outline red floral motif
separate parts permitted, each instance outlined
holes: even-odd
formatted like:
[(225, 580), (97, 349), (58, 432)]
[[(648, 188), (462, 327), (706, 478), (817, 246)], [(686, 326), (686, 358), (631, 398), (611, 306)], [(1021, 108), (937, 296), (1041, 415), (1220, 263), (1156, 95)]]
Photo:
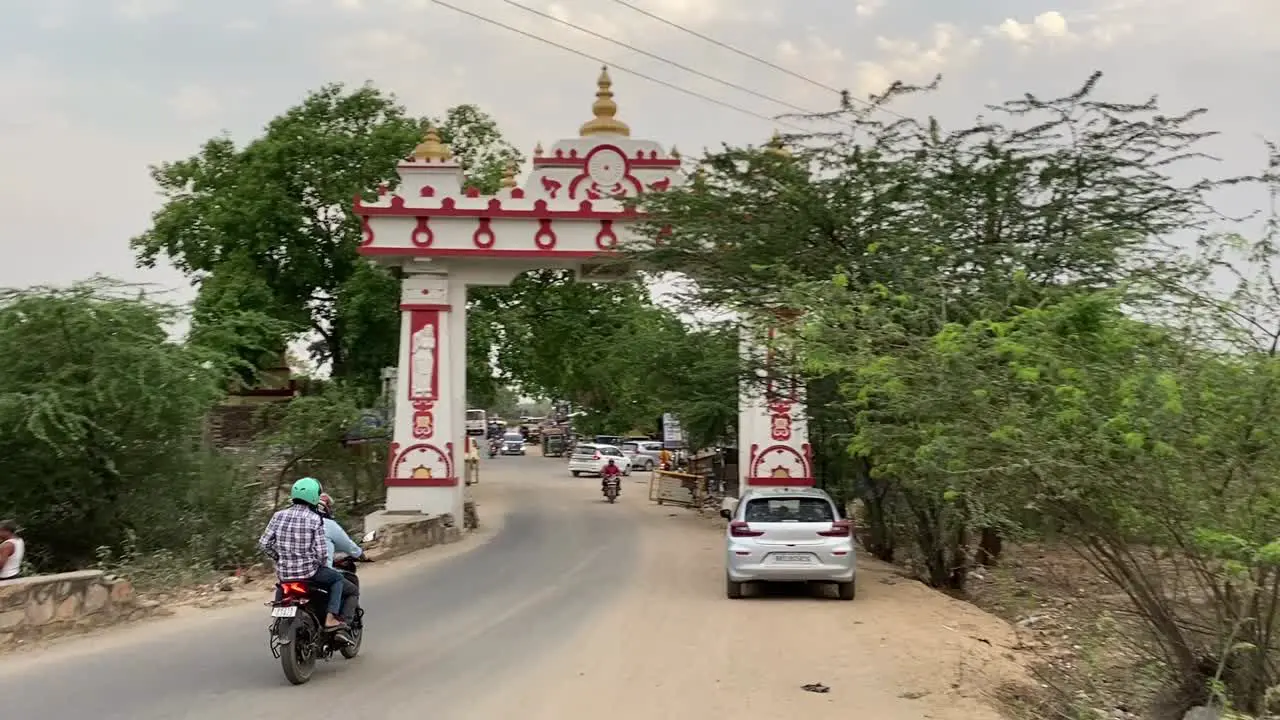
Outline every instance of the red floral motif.
[(423, 440), (428, 439), (434, 434), (434, 401), (414, 401), (412, 405), (415, 410), (412, 419), (412, 434), (415, 439)]
[(541, 179), (541, 183), (543, 188), (548, 194), (550, 198), (555, 199), (562, 187), (562, 183), (544, 175)]
[(419, 191), (419, 196), (425, 198), (435, 197), (435, 188), (429, 185), (424, 185)]
[(613, 228), (613, 220), (601, 220), (601, 228), (595, 238), (595, 243), (600, 250), (609, 250), (616, 247), (619, 240)]
[(477, 247), (483, 249), (491, 248), (496, 243), (496, 237), (491, 227), (491, 218), (480, 218), (478, 227), (473, 236), (473, 244)]
[(371, 225), (369, 216), (365, 216), (361, 218), (362, 241), (360, 245), (365, 246), (372, 245), (375, 239), (375, 235)]
[(668, 190), (671, 184), (671, 177), (667, 177), (649, 184), (647, 188), (651, 191), (660, 192)]
[(429, 217), (425, 216), (418, 216), (415, 229), (411, 235), (411, 240), (414, 245), (418, 247), (430, 247), (434, 240), (434, 233), (429, 224)]
[(771, 438), (775, 441), (789, 441), (792, 436), (792, 404), (787, 402), (775, 402), (770, 405), (771, 418), (770, 422)]
[(539, 229), (534, 237), (534, 241), (538, 248), (542, 250), (549, 250), (554, 248), (558, 240), (557, 236), (552, 227), (552, 219), (543, 218), (538, 220), (539, 224)]

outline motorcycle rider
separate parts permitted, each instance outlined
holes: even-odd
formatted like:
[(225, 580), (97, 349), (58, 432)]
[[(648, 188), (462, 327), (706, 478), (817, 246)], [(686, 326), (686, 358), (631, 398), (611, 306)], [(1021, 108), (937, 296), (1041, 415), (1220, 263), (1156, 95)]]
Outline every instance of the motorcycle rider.
[[(259, 547), (275, 564), (277, 575), (281, 582), (310, 582), (328, 589), (327, 613), (324, 622), (325, 631), (333, 632), (337, 638), (348, 643), (353, 642), (346, 632), (347, 626), (340, 618), (345, 577), (327, 564), (328, 548), (324, 526), (324, 519), (318, 511), (322, 489), (318, 479), (307, 477), (295, 482), (291, 490), (291, 506), (273, 515), (259, 541)], [(281, 593), (277, 587), (277, 600)]]
[[(324, 528), (327, 550), (326, 564), (332, 568), (335, 552), (341, 552), (355, 559), (364, 558), (364, 552), (350, 537), (334, 518), (332, 509), (333, 503), (331, 496), (326, 493), (321, 493), (317, 509), (324, 519)], [(341, 618), (349, 624), (354, 618), (358, 601), (359, 587), (344, 574), (344, 599)]]
[[(606, 466), (601, 470), (601, 488), (602, 494), (605, 490), (606, 484), (609, 479), (618, 477), (621, 473), (620, 467), (619, 469), (613, 459), (609, 459)], [(618, 489), (618, 494), (621, 495), (621, 484), (619, 480)]]

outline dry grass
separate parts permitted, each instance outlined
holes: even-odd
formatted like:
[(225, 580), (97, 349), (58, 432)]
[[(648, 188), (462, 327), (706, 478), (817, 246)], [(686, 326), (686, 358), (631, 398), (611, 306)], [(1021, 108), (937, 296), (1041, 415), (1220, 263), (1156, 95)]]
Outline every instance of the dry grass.
[(1142, 637), (1142, 629), (1129, 612), (1126, 595), (1069, 549), (1051, 545), (1007, 546), (999, 567), (981, 569), (971, 574), (967, 598), (974, 604), (1015, 624), (1020, 649), (1031, 654), (1038, 687), (1006, 687), (998, 694), (1014, 717), (1078, 719), (1141, 717), (1157, 692), (1159, 666), (1135, 647), (1131, 639)]

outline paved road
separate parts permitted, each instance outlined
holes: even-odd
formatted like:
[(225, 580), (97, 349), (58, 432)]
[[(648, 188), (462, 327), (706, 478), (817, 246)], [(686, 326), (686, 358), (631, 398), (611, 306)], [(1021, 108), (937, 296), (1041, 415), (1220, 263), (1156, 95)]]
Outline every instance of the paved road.
[(256, 603), (208, 611), (195, 618), (176, 618), (47, 650), (10, 656), (0, 666), (0, 714), (7, 718), (126, 720), (215, 720), (288, 717), (327, 718), (470, 718), (471, 698), (533, 664), (609, 604), (637, 568), (635, 516), (599, 502), (592, 480), (569, 480), (561, 462), (537, 457), (488, 460), (485, 478), (505, 485), (506, 521), (496, 537), (475, 549), (417, 569), (412, 559), (400, 568), (367, 573), (364, 595), (368, 626), (361, 658), (348, 662), (337, 659), (320, 667), (308, 686), (290, 687), (267, 649), (266, 610)]

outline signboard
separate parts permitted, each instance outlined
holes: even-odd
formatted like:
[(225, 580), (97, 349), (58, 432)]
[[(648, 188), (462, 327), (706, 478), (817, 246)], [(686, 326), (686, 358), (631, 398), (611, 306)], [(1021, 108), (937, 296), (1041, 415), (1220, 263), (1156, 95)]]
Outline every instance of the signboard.
[(664, 448), (671, 450), (682, 448), (684, 444), (684, 440), (683, 433), (678, 420), (672, 413), (665, 413), (662, 417), (662, 428)]

